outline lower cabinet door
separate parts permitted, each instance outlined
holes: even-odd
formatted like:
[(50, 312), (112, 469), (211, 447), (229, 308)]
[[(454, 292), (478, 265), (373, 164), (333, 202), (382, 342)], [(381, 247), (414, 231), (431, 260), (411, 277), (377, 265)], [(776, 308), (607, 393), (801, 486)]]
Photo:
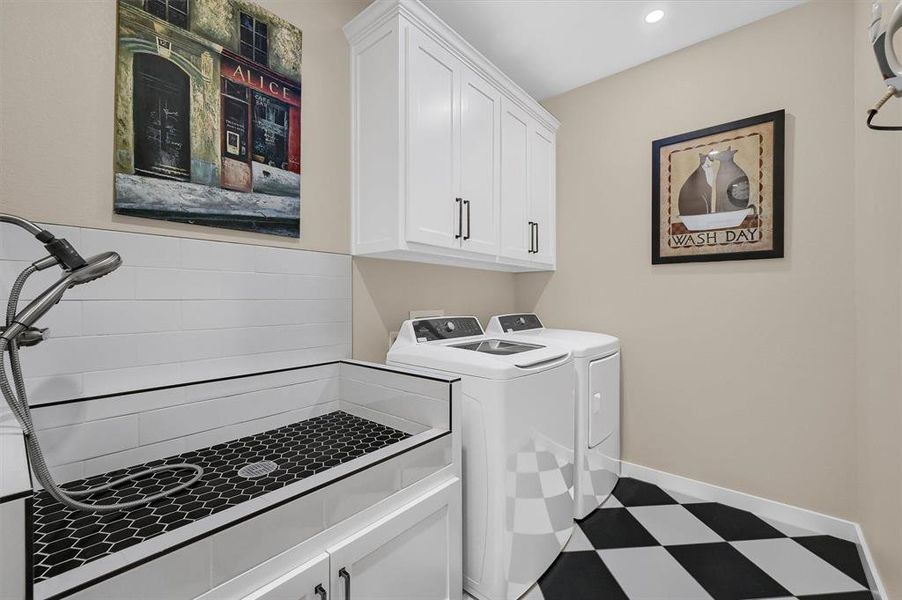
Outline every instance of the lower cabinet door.
[(243, 598), (243, 600), (330, 600), (329, 557), (328, 553), (322, 553), (305, 563)]
[(331, 586), (334, 600), (458, 600), (462, 594), (461, 557), (460, 482), (455, 479), (378, 521), (328, 550), (331, 558)]

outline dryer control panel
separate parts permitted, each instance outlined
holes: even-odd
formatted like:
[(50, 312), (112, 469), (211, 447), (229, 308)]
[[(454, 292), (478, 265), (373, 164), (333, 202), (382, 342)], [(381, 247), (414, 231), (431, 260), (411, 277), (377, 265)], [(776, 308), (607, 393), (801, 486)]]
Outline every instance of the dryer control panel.
[(536, 314), (527, 313), (517, 314), (505, 315), (497, 317), (498, 322), (505, 333), (528, 330), (539, 329), (544, 327)]
[(440, 340), (444, 340), (483, 335), (483, 330), (476, 317), (438, 317), (434, 318), (413, 321), (412, 325), (417, 342), (426, 342)]

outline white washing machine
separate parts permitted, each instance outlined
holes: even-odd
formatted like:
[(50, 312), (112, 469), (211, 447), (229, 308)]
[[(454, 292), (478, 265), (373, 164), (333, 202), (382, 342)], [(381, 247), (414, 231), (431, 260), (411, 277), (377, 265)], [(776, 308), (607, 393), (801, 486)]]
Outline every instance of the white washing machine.
[(526, 313), (493, 316), (488, 323), (487, 334), (508, 340), (542, 344), (553, 344), (569, 349), (574, 359), (576, 396), (574, 463), (576, 467), (574, 491), (575, 507), (574, 517), (578, 519), (584, 518), (607, 499), (620, 476), (620, 343), (618, 338), (603, 334), (574, 330), (546, 329), (536, 314)]
[(470, 594), (479, 600), (512, 600), (524, 595), (560, 553), (573, 529), (573, 472), (574, 414), (572, 386), (573, 366), (569, 350), (541, 342), (527, 343), (487, 337), (476, 317), (444, 317), (405, 321), (387, 356), (389, 364), (453, 373), (461, 376), (464, 521), (464, 588)]

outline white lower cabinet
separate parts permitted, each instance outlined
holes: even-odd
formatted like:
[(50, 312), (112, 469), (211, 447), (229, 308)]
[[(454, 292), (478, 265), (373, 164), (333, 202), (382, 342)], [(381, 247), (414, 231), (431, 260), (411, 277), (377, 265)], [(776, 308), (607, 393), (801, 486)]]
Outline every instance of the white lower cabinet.
[[(460, 600), (462, 596), (461, 537), (461, 486), (458, 478), (446, 482), (361, 529), (326, 547), (324, 551), (245, 596), (242, 600)], [(221, 592), (204, 595), (204, 599), (221, 597)]]
[(456, 483), (418, 500), (387, 516), (328, 550), (331, 564), (331, 583), (334, 600), (450, 600), (460, 598), (462, 593), (460, 565), (460, 536), (454, 529), (460, 524), (459, 505), (454, 498), (455, 493), (459, 498), (460, 486)]
[(328, 600), (332, 597), (329, 591), (330, 558), (328, 553), (323, 553), (272, 582), (245, 597), (243, 600)]

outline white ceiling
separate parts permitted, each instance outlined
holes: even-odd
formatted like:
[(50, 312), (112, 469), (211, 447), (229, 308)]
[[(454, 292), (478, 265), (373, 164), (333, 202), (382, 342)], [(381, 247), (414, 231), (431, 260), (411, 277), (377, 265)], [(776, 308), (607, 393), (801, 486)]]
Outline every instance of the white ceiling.
[[(424, 0), (425, 4), (531, 95), (541, 100), (629, 68), (800, 4), (805, 0)], [(645, 24), (644, 16), (656, 7), (665, 10), (665, 17), (656, 24)]]

